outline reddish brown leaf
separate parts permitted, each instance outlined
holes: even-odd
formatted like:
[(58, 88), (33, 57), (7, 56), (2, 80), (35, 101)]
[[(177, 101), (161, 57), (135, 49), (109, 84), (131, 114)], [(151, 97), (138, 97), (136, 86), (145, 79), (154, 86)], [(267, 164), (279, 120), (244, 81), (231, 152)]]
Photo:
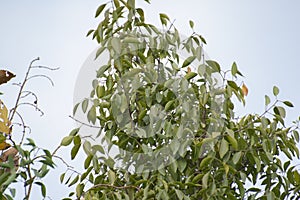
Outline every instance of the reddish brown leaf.
[(16, 76), (12, 73), (6, 70), (0, 70), (0, 85), (8, 82), (11, 78), (15, 77)]

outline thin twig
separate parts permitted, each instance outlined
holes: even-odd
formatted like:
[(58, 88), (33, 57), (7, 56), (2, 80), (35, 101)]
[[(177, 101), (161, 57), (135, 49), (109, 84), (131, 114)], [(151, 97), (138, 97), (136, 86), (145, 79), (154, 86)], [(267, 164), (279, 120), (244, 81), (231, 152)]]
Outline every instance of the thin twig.
[(54, 71), (60, 69), (59, 67), (55, 68), (51, 68), (46, 66), (32, 66), (32, 68), (40, 68), (49, 70)]
[(54, 86), (54, 83), (51, 78), (46, 75), (40, 74), (38, 75), (34, 75), (29, 77), (27, 80), (33, 79), (34, 78), (41, 77), (45, 78), (49, 80), (52, 86)]
[(98, 128), (98, 129), (102, 127), (99, 126), (91, 125), (83, 122), (77, 119), (70, 115), (69, 116), (70, 118), (79, 123), (82, 125), (87, 126), (93, 128)]
[(31, 61), (31, 62), (25, 75), (24, 80), (21, 85), (20, 88), (15, 104), (15, 106), (13, 107), (11, 115), (9, 120), (12, 121), (17, 110), (21, 96), (23, 90), (26, 83), (27, 82), (31, 67), (33, 63), (39, 60), (39, 57), (35, 59)]
[(39, 108), (38, 108), (36, 104), (24, 102), (25, 103), (21, 103), (17, 106), (25, 105), (29, 105), (33, 107), (42, 114), (40, 115), (43, 116), (44, 114), (44, 112)]

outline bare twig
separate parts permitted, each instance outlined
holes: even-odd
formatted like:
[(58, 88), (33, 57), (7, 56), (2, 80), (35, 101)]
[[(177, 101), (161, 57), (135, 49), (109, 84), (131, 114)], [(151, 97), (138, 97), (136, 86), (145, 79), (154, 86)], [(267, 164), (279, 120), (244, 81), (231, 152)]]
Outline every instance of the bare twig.
[(26, 73), (23, 81), (21, 85), (20, 84), (20, 89), (16, 100), (15, 105), (12, 110), (12, 112), (10, 116), (10, 119), (8, 120), (12, 121), (17, 110), (21, 96), (23, 90), (26, 83), (28, 79), (29, 74), (31, 69), (32, 64), (40, 59), (39, 58), (39, 57), (35, 59), (31, 61), (31, 62)]
[(60, 69), (59, 67), (55, 68), (51, 68), (46, 66), (32, 66), (32, 68), (40, 68), (49, 70), (54, 71)]
[(69, 116), (70, 118), (79, 123), (82, 125), (87, 126), (93, 128), (98, 128), (98, 129), (102, 127), (98, 126), (96, 126), (85, 123), (77, 119), (70, 115)]
[(34, 78), (41, 77), (45, 78), (49, 80), (52, 86), (54, 86), (54, 83), (51, 78), (46, 75), (40, 74), (36, 75), (34, 75), (29, 77), (27, 80), (33, 79)]

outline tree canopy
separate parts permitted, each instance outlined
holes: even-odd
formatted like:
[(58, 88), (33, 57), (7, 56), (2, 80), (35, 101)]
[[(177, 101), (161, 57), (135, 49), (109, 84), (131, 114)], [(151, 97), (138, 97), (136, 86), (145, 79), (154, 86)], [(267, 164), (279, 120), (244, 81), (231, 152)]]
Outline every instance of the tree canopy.
[[(77, 175), (69, 185), (77, 184), (76, 195), (79, 199), (82, 195), (86, 199), (239, 199), (299, 199), (300, 179), (299, 173), (290, 161), (295, 157), (299, 158), (299, 151), (295, 144), (299, 142), (298, 121), (290, 126), (285, 123), (286, 114), (285, 107), (294, 107), (291, 102), (279, 99), (279, 89), (274, 85), (273, 92), (275, 101), (271, 102), (270, 97), (265, 96), (265, 111), (261, 114), (247, 114), (243, 116), (235, 116), (234, 107), (238, 101), (245, 105), (245, 97), (248, 93), (248, 88), (241, 80), (243, 76), (234, 61), (230, 70), (223, 71), (219, 63), (213, 60), (208, 60), (203, 52), (203, 47), (206, 43), (205, 39), (194, 31), (194, 21), (188, 21), (192, 34), (184, 39), (166, 14), (160, 13), (161, 28), (149, 23), (145, 19), (144, 9), (136, 7), (136, 0), (115, 0), (98, 6), (95, 17), (100, 19), (99, 26), (87, 33), (100, 45), (95, 58), (108, 51), (108, 61), (99, 68), (92, 83), (93, 89), (90, 96), (74, 106), (74, 115), (80, 106), (90, 123), (99, 126), (99, 134), (92, 139), (101, 138), (101, 143), (94, 144), (87, 138), (81, 136), (78, 127), (62, 140), (62, 145), (72, 145), (71, 157), (75, 158), (79, 150), (83, 149), (86, 155), (83, 173)], [(113, 156), (114, 147), (118, 148), (117, 153)], [(63, 173), (62, 181), (66, 178)]]

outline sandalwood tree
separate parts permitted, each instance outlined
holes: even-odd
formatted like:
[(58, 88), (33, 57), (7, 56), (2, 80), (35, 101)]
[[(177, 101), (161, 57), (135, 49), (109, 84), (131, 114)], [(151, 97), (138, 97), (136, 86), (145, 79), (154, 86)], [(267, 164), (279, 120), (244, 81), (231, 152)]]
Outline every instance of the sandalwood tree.
[(95, 17), (99, 19), (99, 26), (87, 33), (99, 44), (95, 59), (106, 53), (105, 63), (99, 67), (94, 80), (89, 80), (94, 87), (90, 95), (74, 106), (74, 114), (80, 109), (85, 113), (91, 126), (98, 129), (99, 133), (88, 137), (81, 135), (79, 126), (63, 139), (61, 145), (71, 147), (71, 158), (74, 160), (80, 149), (85, 152), (86, 157), (83, 163), (84, 171), (73, 173), (71, 177), (63, 173), (60, 180), (70, 186), (76, 185), (76, 191), (70, 193), (69, 199), (75, 198), (94, 199), (196, 199), (299, 199), (300, 176), (295, 166), (290, 163), (293, 158), (299, 158), (299, 151), (296, 145), (299, 141), (298, 120), (289, 126), (286, 121), (286, 107), (294, 107), (291, 102), (279, 99), (279, 90), (275, 85), (273, 89), (274, 101), (265, 95), (265, 111), (260, 114), (235, 115), (235, 104), (241, 103), (245, 106), (245, 97), (249, 90), (243, 82), (243, 76), (234, 62), (230, 70), (224, 71), (216, 61), (207, 59), (202, 47), (207, 43), (202, 36), (194, 31), (194, 21), (189, 21), (191, 36), (183, 37), (166, 14), (160, 13), (161, 26), (158, 27), (146, 21), (143, 9), (136, 6), (136, 0), (112, 0), (99, 6)]

